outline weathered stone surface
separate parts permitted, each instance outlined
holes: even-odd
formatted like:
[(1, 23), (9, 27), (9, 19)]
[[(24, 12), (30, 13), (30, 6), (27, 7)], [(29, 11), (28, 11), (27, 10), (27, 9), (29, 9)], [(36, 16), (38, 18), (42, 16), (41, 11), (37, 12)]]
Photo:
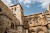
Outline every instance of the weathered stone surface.
[(3, 15), (0, 15), (0, 30), (1, 32), (0, 33), (5, 32), (5, 30), (9, 29), (11, 25), (11, 23), (10, 19)]
[[(24, 14), (23, 14), (23, 10), (20, 4), (14, 5), (13, 6), (10, 6), (10, 9), (2, 1), (0, 1), (0, 33), (50, 33), (50, 19), (49, 18), (50, 18), (50, 12), (49, 12), (50, 10), (48, 11), (46, 10), (48, 12), (38, 13), (38, 14), (28, 15), (28, 16), (24, 16)], [(50, 8), (49, 9), (50, 9)]]
[(13, 16), (13, 14), (9, 8), (2, 2), (1, 1), (1, 0), (0, 1), (0, 6), (2, 10), (2, 12), (0, 12), (1, 13), (5, 14), (6, 15), (11, 19), (18, 24), (19, 24), (19, 22), (16, 17)]

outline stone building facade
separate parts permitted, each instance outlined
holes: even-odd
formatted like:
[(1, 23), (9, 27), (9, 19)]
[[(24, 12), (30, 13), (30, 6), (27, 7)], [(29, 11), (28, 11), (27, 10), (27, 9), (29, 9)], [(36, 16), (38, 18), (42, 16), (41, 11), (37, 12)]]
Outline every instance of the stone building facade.
[(47, 10), (44, 12), (36, 14), (28, 15), (29, 16), (24, 16), (24, 14), (22, 6), (19, 4), (14, 5), (9, 7), (9, 9), (1, 0), (0, 3), (0, 33), (50, 33), (50, 4), (49, 6), (49, 10)]
[[(17, 18), (13, 16), (13, 14), (9, 8), (0, 0), (0, 33), (14, 33), (12, 32), (17, 33), (18, 31), (16, 29), (16, 25), (19, 25), (19, 22)], [(15, 26), (15, 27), (14, 28), (14, 26)]]

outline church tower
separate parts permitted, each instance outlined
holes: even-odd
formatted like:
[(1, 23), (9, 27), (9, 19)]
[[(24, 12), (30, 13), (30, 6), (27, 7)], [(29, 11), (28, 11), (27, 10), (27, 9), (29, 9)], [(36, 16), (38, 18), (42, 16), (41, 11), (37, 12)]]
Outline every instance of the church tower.
[(17, 5), (10, 6), (10, 8), (14, 16), (19, 20), (21, 26), (22, 24), (23, 26), (23, 18), (24, 14), (23, 16), (23, 10), (21, 5), (19, 4), (15, 4)]
[(19, 21), (20, 22), (18, 26), (17, 24), (17, 30), (21, 32), (19, 33), (23, 33), (23, 18), (24, 14), (23, 16), (23, 10), (21, 5), (19, 4), (15, 4), (17, 5), (10, 6), (10, 10), (11, 10), (15, 18), (16, 17)]

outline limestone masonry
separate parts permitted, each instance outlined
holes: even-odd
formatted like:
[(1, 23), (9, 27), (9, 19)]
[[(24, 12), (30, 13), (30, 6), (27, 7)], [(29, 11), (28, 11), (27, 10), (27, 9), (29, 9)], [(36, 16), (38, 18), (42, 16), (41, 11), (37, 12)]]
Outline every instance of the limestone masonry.
[(47, 10), (44, 12), (36, 14), (28, 15), (29, 16), (24, 16), (24, 12), (22, 6), (19, 4), (13, 5), (8, 8), (4, 3), (0, 0), (0, 33), (50, 33), (50, 3), (49, 6), (48, 10)]

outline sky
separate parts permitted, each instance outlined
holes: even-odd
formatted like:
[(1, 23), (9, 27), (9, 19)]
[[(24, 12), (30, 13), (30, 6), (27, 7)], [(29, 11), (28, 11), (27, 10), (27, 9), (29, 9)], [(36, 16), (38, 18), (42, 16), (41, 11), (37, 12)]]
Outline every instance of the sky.
[(47, 8), (48, 10), (48, 6), (50, 2), (50, 0), (2, 0), (4, 4), (5, 3), (8, 7), (14, 4), (21, 4), (24, 12), (24, 15), (28, 15), (33, 14), (44, 12)]

